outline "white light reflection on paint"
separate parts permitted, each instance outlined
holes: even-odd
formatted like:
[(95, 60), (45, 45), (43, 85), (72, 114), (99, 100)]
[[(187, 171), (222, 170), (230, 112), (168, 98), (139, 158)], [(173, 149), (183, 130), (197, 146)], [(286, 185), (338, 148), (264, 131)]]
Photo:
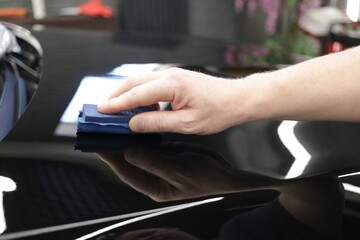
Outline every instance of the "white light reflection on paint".
[(293, 156), (295, 159), (287, 174), (285, 178), (293, 178), (299, 176), (303, 173), (311, 158), (311, 156), (298, 140), (294, 132), (294, 128), (298, 122), (296, 121), (290, 121), (286, 120), (281, 123), (277, 129), (280, 140)]
[(11, 179), (7, 177), (1, 176), (0, 177), (0, 204), (1, 202), (0, 209), (0, 234), (4, 232), (6, 229), (6, 223), (4, 211), (3, 196), (3, 192), (8, 192), (15, 191), (16, 189), (16, 183)]
[(179, 211), (185, 209), (197, 206), (222, 200), (225, 199), (222, 197), (216, 197), (218, 198), (214, 198), (183, 204), (169, 208), (165, 210), (149, 214), (123, 221), (101, 229), (92, 233), (86, 235), (76, 239), (77, 240), (86, 240), (94, 237), (104, 233), (120, 227), (133, 223), (147, 219), (159, 216), (173, 212)]
[(339, 178), (343, 178), (347, 177), (352, 176), (360, 175), (360, 172), (353, 172), (355, 173), (351, 173), (338, 176)]
[(346, 191), (351, 192), (358, 194), (360, 194), (360, 187), (358, 186), (353, 185), (348, 183), (343, 183), (343, 186)]

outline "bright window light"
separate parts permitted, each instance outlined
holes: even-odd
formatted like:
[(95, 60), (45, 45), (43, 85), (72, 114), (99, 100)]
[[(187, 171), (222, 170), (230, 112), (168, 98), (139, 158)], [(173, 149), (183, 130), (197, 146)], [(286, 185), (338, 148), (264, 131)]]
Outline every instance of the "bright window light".
[(81, 110), (84, 103), (89, 104), (98, 104), (105, 101), (109, 96), (119, 85), (121, 80), (125, 79), (125, 77), (121, 78), (115, 78), (98, 77), (88, 76), (83, 79), (80, 84), (73, 98), (62, 116), (60, 121), (64, 123), (76, 123), (79, 112)]
[(62, 116), (60, 121), (63, 123), (76, 123), (78, 114), (80, 109), (82, 109), (83, 104), (98, 104), (106, 101), (110, 94), (117, 88), (118, 88), (122, 80), (126, 79), (127, 77), (139, 74), (152, 72), (158, 69), (163, 65), (155, 63), (150, 63), (148, 64), (124, 64), (116, 68), (109, 73), (109, 76), (113, 76), (115, 77), (87, 76), (82, 79), (80, 84), (73, 98)]
[(161, 64), (155, 63), (150, 63), (146, 64), (124, 64), (112, 70), (112, 72), (110, 72), (110, 74), (122, 76), (128, 76), (128, 77), (140, 74), (152, 72), (161, 68), (167, 67), (168, 65)]

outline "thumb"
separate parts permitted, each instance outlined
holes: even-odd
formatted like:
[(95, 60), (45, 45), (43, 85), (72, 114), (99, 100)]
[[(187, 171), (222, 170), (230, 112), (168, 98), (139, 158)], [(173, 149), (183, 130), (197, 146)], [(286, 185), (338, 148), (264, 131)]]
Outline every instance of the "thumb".
[(152, 111), (150, 112), (145, 112), (132, 117), (129, 123), (130, 129), (135, 132), (179, 132), (180, 130), (179, 111)]

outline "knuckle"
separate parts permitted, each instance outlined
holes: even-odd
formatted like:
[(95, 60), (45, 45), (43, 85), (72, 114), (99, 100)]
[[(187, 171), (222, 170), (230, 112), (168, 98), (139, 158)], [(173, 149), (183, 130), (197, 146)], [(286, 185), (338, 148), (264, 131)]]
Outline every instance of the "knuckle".
[(174, 166), (174, 173), (170, 177), (172, 185), (176, 186), (179, 189), (185, 189), (188, 185), (189, 187), (189, 183), (188, 179), (192, 179), (193, 177), (193, 171), (190, 170), (188, 165), (184, 166), (179, 164)]
[(167, 74), (163, 76), (163, 81), (164, 79), (163, 86), (163, 87), (167, 87), (172, 89), (176, 89), (178, 91), (185, 91), (188, 86), (187, 80), (188, 81), (189, 80), (185, 70), (184, 70), (180, 68), (172, 68), (168, 70)]
[(127, 93), (130, 100), (132, 102), (139, 106), (142, 106), (142, 101), (143, 103), (141, 88), (142, 87), (139, 86), (135, 87), (128, 91)]
[(169, 201), (169, 199), (165, 198), (167, 197), (156, 195), (149, 195), (149, 197), (153, 200), (157, 202), (162, 202)]
[(169, 197), (167, 193), (162, 192), (159, 190), (160, 191), (156, 194), (151, 195), (150, 198), (157, 202), (164, 202), (169, 200)]
[(166, 82), (171, 85), (175, 85), (175, 86), (179, 84), (180, 84), (181, 80), (181, 78), (180, 74), (174, 72), (169, 74), (166, 77)]
[(172, 67), (166, 70), (168, 73), (178, 72), (182, 70), (181, 68), (176, 67)]
[(135, 87), (130, 90), (126, 92), (129, 97), (133, 99), (134, 99), (138, 98), (139, 94), (138, 89), (138, 87)]
[(122, 107), (121, 102), (119, 102), (118, 98), (113, 98), (109, 100), (107, 104), (107, 109), (111, 111), (115, 111)]
[(155, 129), (160, 132), (165, 132), (167, 130), (166, 126), (166, 122), (165, 118), (163, 114), (159, 114), (155, 119), (154, 117), (154, 122), (152, 123)]
[(184, 115), (180, 122), (183, 133), (188, 134), (194, 134), (198, 133), (199, 123), (196, 117), (192, 115), (188, 114), (190, 115)]
[(131, 85), (133, 81), (130, 77), (126, 79), (121, 81), (120, 86), (123, 87), (127, 86), (131, 86)]
[(184, 74), (184, 70), (179, 68), (173, 68), (169, 69), (169, 70), (167, 74), (167, 79), (175, 81), (178, 81), (182, 79)]
[(164, 78), (166, 79), (164, 79), (159, 80), (159, 81), (156, 87), (157, 87), (157, 90), (162, 93), (162, 97), (166, 99), (170, 98), (171, 95), (175, 86), (174, 87), (174, 83), (173, 79)]
[(173, 194), (174, 189), (165, 183), (160, 181), (159, 179), (158, 187), (156, 190), (156, 191), (149, 195), (150, 198), (157, 202), (163, 202), (167, 201), (175, 199), (174, 198), (174, 192)]

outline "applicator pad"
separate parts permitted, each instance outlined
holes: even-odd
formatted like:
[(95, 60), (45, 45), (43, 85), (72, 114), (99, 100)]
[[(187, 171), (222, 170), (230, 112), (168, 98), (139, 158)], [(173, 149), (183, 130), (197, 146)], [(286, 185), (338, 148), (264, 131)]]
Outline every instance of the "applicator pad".
[(144, 112), (158, 110), (154, 107), (142, 107), (136, 108), (129, 110), (120, 112), (116, 114), (104, 114), (97, 111), (97, 105), (89, 104), (84, 104), (83, 109), (80, 113), (78, 117), (77, 132), (98, 133), (103, 133), (124, 134), (135, 133), (130, 130), (129, 126), (129, 122), (132, 117), (140, 113)]

